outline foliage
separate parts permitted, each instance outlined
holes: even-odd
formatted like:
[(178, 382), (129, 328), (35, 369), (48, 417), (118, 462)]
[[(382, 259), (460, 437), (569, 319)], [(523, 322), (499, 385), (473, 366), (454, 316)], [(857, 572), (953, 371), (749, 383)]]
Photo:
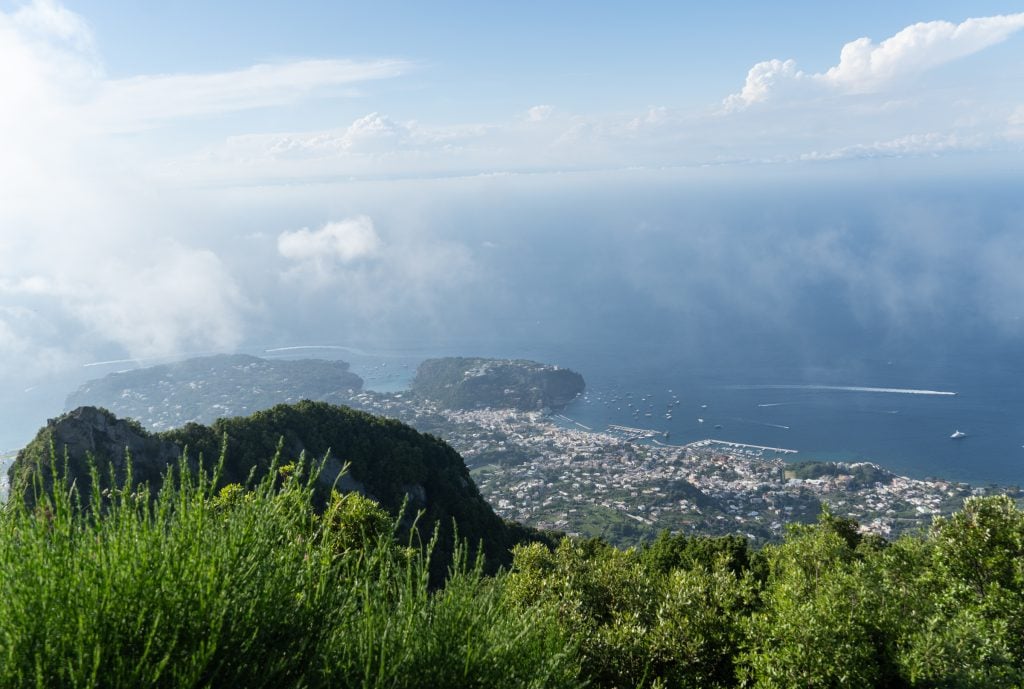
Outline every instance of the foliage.
[(473, 409), (482, 407), (511, 408), (527, 411), (564, 407), (585, 389), (585, 383), (581, 375), (571, 370), (524, 360), (507, 360), (455, 357), (424, 360), (419, 366), (411, 385), (411, 392), (421, 398), (432, 400), (449, 409)]
[[(244, 417), (218, 420), (208, 426), (196, 424), (157, 434), (147, 432), (133, 422), (119, 419), (104, 410), (81, 408), (50, 422), (20, 454), (11, 472), (15, 495), (23, 495), (31, 505), (37, 485), (41, 492), (51, 491), (51, 462), (51, 448), (62, 454), (72, 481), (88, 493), (90, 451), (106, 486), (126, 481), (129, 462), (133, 465), (135, 482), (147, 482), (156, 490), (167, 467), (176, 463), (186, 449), (192, 470), (212, 467), (221, 456), (216, 488), (233, 483), (245, 486), (263, 480), (279, 453), (284, 461), (314, 463), (302, 458), (327, 458), (314, 488), (313, 503), (318, 510), (325, 508), (336, 479), (339, 488), (364, 492), (393, 516), (402, 516), (403, 529), (416, 526), (420, 540), (429, 541), (436, 526), (440, 528), (433, 560), (435, 581), (442, 578), (454, 554), (456, 531), (468, 542), (473, 555), (482, 543), (487, 573), (511, 563), (511, 549), (516, 543), (544, 538), (539, 534), (522, 528), (511, 530), (482, 498), (459, 454), (437, 437), (423, 434), (400, 422), (321, 402), (303, 401), (295, 404), (281, 405)], [(124, 450), (130, 444), (130, 462)]]
[(524, 606), (540, 599), (556, 610), (564, 626), (576, 634), (584, 675), (598, 686), (638, 686), (699, 687), (733, 686), (734, 680), (733, 662), (739, 640), (739, 619), (752, 591), (749, 581), (732, 574), (725, 557), (667, 571), (654, 566), (636, 550), (619, 551), (598, 541), (574, 542), (565, 538), (553, 552), (538, 544), (518, 547), (507, 595)]
[(799, 479), (815, 479), (823, 477), (850, 476), (849, 486), (852, 490), (877, 483), (890, 484), (895, 476), (890, 472), (874, 464), (866, 462), (850, 463), (825, 462), (820, 461), (803, 461), (787, 464), (785, 471), (787, 477)]
[(505, 606), (500, 595), (504, 578), (486, 578), (459, 548), (447, 587), (436, 593), (428, 584), (430, 549), (399, 547), (392, 535), (396, 522), (362, 496), (335, 497), (322, 517), (312, 506), (315, 478), (300, 465), (272, 472), (249, 489), (233, 483), (217, 491), (210, 474), (189, 472), (184, 461), (168, 474), (157, 497), (132, 483), (103, 492), (95, 475), (89, 510), (81, 509), (78, 492), (63, 475), (52, 477), (60, 488), (31, 506), (12, 500), (0, 514), (0, 686), (212, 687), (424, 686), (564, 687), (577, 686), (578, 667), (564, 632), (543, 608)]
[[(521, 539), (510, 571), (487, 575), (483, 561), (452, 533), (450, 552), (441, 551), (444, 529), (436, 520), (430, 531), (408, 527), (400, 514), (359, 493), (323, 492), (319, 464), (303, 458), (280, 466), (284, 442), (256, 478), (226, 482), (226, 449), (208, 473), (183, 457), (167, 473), (157, 494), (133, 476), (131, 461), (102, 480), (94, 463), (88, 482), (73, 483), (55, 454), (35, 474), (37, 501), (13, 500), (0, 513), (0, 686), (136, 687), (403, 687), (436, 686), (517, 687), (1020, 687), (1024, 682), (1024, 513), (1006, 496), (970, 498), (950, 519), (937, 519), (930, 531), (888, 542), (862, 533), (855, 521), (824, 512), (815, 525), (791, 525), (783, 542), (755, 552), (742, 537), (700, 538), (665, 533), (640, 549), (619, 550), (598, 539), (578, 540), (528, 534), (504, 523), (497, 537)], [(227, 426), (237, 432), (224, 445), (264, 450), (280, 425)], [(338, 428), (300, 428), (326, 444)], [(437, 556), (447, 556), (446, 576), (437, 580)], [(288, 408), (276, 412), (293, 422)]]
[(873, 644), (872, 614), (874, 609), (870, 573), (856, 552), (845, 522), (833, 522), (827, 513), (816, 527), (794, 525), (785, 543), (767, 552), (769, 572), (761, 602), (762, 608), (747, 621), (747, 649), (743, 656), (744, 674), (757, 687), (797, 686), (806, 687), (870, 687), (876, 685), (880, 671)]

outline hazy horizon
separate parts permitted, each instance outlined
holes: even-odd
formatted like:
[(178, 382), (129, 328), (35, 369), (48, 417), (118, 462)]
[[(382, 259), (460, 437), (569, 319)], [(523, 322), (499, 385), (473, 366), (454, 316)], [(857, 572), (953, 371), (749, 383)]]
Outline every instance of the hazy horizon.
[(872, 2), (849, 7), (732, 5), (728, 8), (525, 3), (503, 9), (449, 2), (429, 9), (404, 2), (361, 8), (314, 2), (290, 11), (270, 3), (185, 3), (144, 9), (120, 2), (0, 2), (0, 262), (0, 368), (7, 439), (24, 436), (64, 385), (112, 370), (104, 361), (156, 362), (190, 354), (315, 343), (473, 354), (601, 350), (631, 335), (635, 349), (694, 366), (776, 366), (788, 372), (848, 371), (851, 385), (863, 360), (900, 359), (927, 368), (966, 357), (1013, 374), (1024, 321), (1024, 195), (1019, 194), (1024, 118), (1024, 15), (1009, 2)]

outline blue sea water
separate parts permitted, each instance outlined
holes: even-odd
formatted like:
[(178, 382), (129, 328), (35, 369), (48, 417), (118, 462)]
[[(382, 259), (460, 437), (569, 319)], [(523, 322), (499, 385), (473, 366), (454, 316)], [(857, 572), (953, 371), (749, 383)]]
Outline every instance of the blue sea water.
[[(560, 364), (581, 372), (587, 381), (587, 392), (563, 411), (568, 417), (597, 431), (616, 424), (668, 433), (671, 445), (711, 438), (796, 450), (787, 460), (872, 461), (898, 473), (919, 478), (936, 477), (976, 484), (1020, 485), (1024, 481), (1024, 390), (1018, 384), (1024, 367), (1011, 351), (995, 352), (984, 349), (951, 357), (867, 360), (835, 368), (780, 361), (757, 361), (740, 367), (734, 362), (693, 361), (672, 355), (671, 348), (641, 345), (624, 338), (621, 343), (479, 347), (475, 350), (401, 348), (382, 356), (346, 356), (371, 389), (394, 391), (406, 386), (418, 361), (429, 356), (473, 354), (527, 358)], [(967, 435), (959, 440), (949, 437), (958, 430)]]
[[(303, 333), (304, 343), (333, 344), (335, 348), (292, 351), (294, 356), (334, 357), (349, 361), (370, 389), (395, 392), (406, 386), (421, 359), (436, 356), (522, 357), (569, 367), (584, 375), (589, 392), (565, 411), (570, 417), (597, 430), (613, 424), (647, 427), (682, 443), (708, 437), (798, 450), (791, 459), (869, 460), (912, 477), (934, 476), (976, 483), (1024, 484), (1024, 271), (1024, 201), (1017, 174), (949, 177), (879, 176), (871, 160), (852, 170), (819, 171), (805, 178), (716, 179), (712, 170), (682, 178), (644, 173), (570, 184), (539, 177), (487, 182), (481, 190), (447, 197), (444, 240), (463, 249), (469, 268), (465, 281), (452, 271), (451, 286), (414, 285), (416, 294), (382, 293), (367, 304), (330, 288), (273, 313), (269, 323), (253, 328), (242, 351), (263, 356), (270, 349), (295, 345), (292, 333)], [(23, 445), (81, 382), (109, 370), (81, 369), (75, 378), (11, 385), (0, 407), (0, 449)], [(951, 396), (873, 391), (853, 388), (954, 392)]]
[[(1019, 421), (1024, 411), (1024, 398), (1014, 380), (966, 365), (950, 368), (941, 376), (917, 376), (914, 371), (886, 362), (851, 379), (817, 370), (812, 378), (801, 370), (715, 371), (654, 367), (638, 362), (615, 370), (593, 366), (588, 393), (570, 406), (565, 414), (588, 426), (600, 429), (612, 423), (647, 428), (669, 433), (673, 445), (706, 437), (797, 450), (790, 460), (817, 459), (876, 462), (896, 472), (920, 478), (939, 477), (976, 483), (1021, 484), (1024, 480), (1024, 428)], [(953, 396), (896, 390), (956, 392)], [(957, 430), (967, 435), (959, 440), (949, 437)], [(631, 393), (633, 408), (627, 406), (626, 393)]]
[[(830, 348), (832, 362), (809, 364), (804, 354), (789, 356), (756, 344), (702, 356), (677, 351), (671, 338), (652, 337), (652, 333), (626, 329), (616, 337), (550, 342), (534, 337), (518, 341), (462, 341), (426, 346), (416, 343), (295, 351), (292, 356), (338, 358), (348, 361), (370, 389), (394, 393), (406, 389), (420, 360), (436, 356), (483, 356), (525, 358), (562, 365), (581, 372), (587, 383), (586, 393), (563, 410), (568, 417), (598, 431), (614, 423), (668, 434), (672, 445), (710, 438), (798, 450), (788, 461), (811, 460), (872, 461), (898, 473), (920, 478), (937, 477), (977, 484), (1024, 485), (1024, 367), (1024, 358), (1011, 343), (999, 347), (966, 341), (940, 350), (912, 346), (871, 357), (863, 356), (858, 346), (842, 354)], [(13, 442), (23, 442), (56, 408), (69, 386), (55, 387)], [(950, 392), (954, 395), (909, 393), (896, 390)], [(949, 438), (957, 429), (967, 435), (960, 440)]]

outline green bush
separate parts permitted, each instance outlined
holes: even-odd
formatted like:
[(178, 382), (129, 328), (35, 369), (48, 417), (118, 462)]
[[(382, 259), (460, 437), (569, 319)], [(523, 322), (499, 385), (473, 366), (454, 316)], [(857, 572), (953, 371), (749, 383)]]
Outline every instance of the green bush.
[(542, 608), (505, 606), (501, 593), (505, 579), (483, 577), (480, 568), (467, 566), (462, 548), (446, 587), (437, 592), (429, 586), (429, 548), (399, 547), (392, 535), (395, 523), (371, 501), (356, 495), (334, 498), (322, 516), (312, 506), (314, 476), (303, 475), (302, 464), (269, 474), (249, 492), (234, 483), (215, 493), (212, 477), (188, 472), (185, 461), (167, 476), (157, 497), (142, 486), (101, 491), (94, 475), (92, 496), (82, 502), (74, 487), (54, 476), (55, 489), (31, 506), (14, 499), (0, 512), (0, 687), (203, 687), (438, 686), (553, 687), (575, 686), (578, 670), (563, 631)]

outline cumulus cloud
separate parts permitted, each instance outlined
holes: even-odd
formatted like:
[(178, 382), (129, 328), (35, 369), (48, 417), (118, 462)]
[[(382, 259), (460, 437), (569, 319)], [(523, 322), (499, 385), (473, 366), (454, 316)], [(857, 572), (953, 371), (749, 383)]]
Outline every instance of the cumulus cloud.
[(540, 122), (549, 119), (552, 115), (555, 109), (550, 105), (537, 105), (528, 109), (527, 114), (527, 120), (531, 122)]
[(877, 44), (866, 36), (845, 44), (841, 50), (839, 63), (822, 73), (809, 73), (798, 69), (794, 61), (773, 59), (756, 64), (749, 70), (743, 89), (724, 99), (726, 110), (736, 110), (786, 96), (788, 92), (803, 89), (813, 89), (820, 93), (860, 93), (880, 90), (907, 76), (915, 75), (982, 50), (1003, 41), (1024, 27), (1024, 13), (968, 19), (958, 24), (945, 21), (932, 21), (913, 24)]
[[(152, 177), (150, 164), (161, 140), (144, 132), (138, 137), (119, 137), (117, 133), (258, 108), (290, 105), (310, 96), (336, 95), (355, 84), (402, 75), (410, 66), (401, 60), (299, 59), (216, 73), (146, 75), (112, 80), (105, 72), (95, 37), (85, 19), (53, 0), (35, 0), (0, 10), (0, 92), (9, 107), (0, 107), (0, 379), (47, 374), (95, 356), (165, 356), (187, 351), (232, 349), (245, 338), (252, 319), (260, 307), (260, 294), (243, 296), (239, 286), (252, 266), (242, 255), (248, 251), (223, 224), (214, 233), (205, 217), (218, 205)], [(372, 250), (376, 238), (354, 223), (307, 238), (306, 252), (319, 241), (341, 262)], [(284, 252), (303, 252), (301, 235), (284, 242)], [(354, 129), (353, 138), (370, 136), (372, 121)]]
[(310, 262), (320, 265), (337, 262), (348, 263), (375, 255), (381, 247), (382, 243), (374, 228), (372, 220), (366, 216), (355, 217), (328, 223), (318, 230), (312, 231), (307, 228), (280, 234), (277, 243), (279, 253), (284, 257), (293, 261)]

